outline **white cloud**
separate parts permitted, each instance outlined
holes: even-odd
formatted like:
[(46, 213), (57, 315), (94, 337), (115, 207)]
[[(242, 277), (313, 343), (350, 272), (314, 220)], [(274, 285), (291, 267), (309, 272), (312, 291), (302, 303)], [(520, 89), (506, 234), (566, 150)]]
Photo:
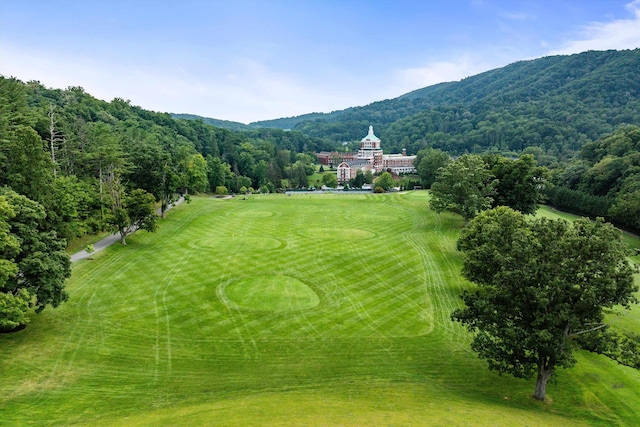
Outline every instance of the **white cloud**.
[(594, 22), (587, 25), (580, 29), (576, 35), (575, 40), (567, 41), (563, 46), (558, 49), (553, 50), (548, 53), (552, 55), (561, 54), (572, 54), (582, 52), (589, 50), (628, 49), (634, 49), (640, 47), (640, 0), (635, 0), (625, 5), (627, 10), (633, 15), (630, 18), (613, 20), (608, 22)]
[(529, 20), (533, 20), (537, 19), (537, 15), (529, 14), (525, 12), (505, 12), (501, 15), (506, 19), (520, 21)]
[(0, 73), (5, 76), (15, 76), (24, 81), (37, 80), (47, 87), (56, 88), (66, 88), (70, 86), (81, 86), (92, 96), (107, 101), (117, 97), (131, 100), (132, 104), (139, 105), (143, 108), (161, 112), (192, 113), (220, 119), (248, 122), (303, 114), (313, 111), (324, 111), (351, 106), (357, 101), (347, 98), (339, 91), (332, 92), (325, 87), (306, 87), (304, 82), (285, 73), (279, 73), (254, 60), (236, 60), (228, 70), (211, 69), (197, 75), (190, 68), (151, 66), (118, 62), (107, 59), (91, 59), (58, 52), (54, 53), (0, 43), (1, 56)]

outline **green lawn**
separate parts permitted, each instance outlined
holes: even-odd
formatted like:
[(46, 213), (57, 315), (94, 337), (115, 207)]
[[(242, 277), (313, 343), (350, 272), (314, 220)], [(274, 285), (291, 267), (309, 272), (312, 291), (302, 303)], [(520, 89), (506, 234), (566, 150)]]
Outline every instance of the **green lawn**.
[[(74, 266), (69, 286), (70, 300), (60, 308), (37, 315), (27, 329), (17, 333), (0, 335), (0, 425), (126, 425), (141, 426), (188, 425), (341, 425), (358, 426), (459, 425), (528, 426), (559, 425), (637, 425), (640, 421), (640, 373), (589, 353), (580, 354), (577, 367), (556, 372), (557, 383), (548, 385), (549, 403), (538, 403), (531, 398), (535, 380), (520, 380), (490, 372), (469, 348), (469, 335), (448, 317), (459, 302), (458, 294), (468, 285), (459, 277), (460, 259), (454, 244), (464, 222), (454, 215), (437, 215), (427, 209), (427, 192), (378, 195), (261, 195), (225, 200), (195, 197), (171, 211), (156, 234), (141, 233), (129, 239), (127, 247), (113, 246)], [(624, 327), (640, 329), (640, 318), (635, 309)]]
[(323, 184), (323, 178), (324, 174), (328, 174), (330, 173), (335, 175), (336, 171), (335, 170), (331, 170), (328, 166), (326, 166), (323, 173), (320, 173), (317, 169), (314, 174), (308, 177), (309, 186), (313, 186), (317, 188), (321, 187)]

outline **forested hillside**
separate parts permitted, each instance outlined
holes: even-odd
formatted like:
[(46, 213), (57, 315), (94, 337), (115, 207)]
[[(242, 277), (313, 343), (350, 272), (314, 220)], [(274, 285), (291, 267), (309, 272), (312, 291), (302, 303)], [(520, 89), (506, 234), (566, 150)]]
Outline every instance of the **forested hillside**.
[(611, 134), (597, 140), (589, 142), (582, 146), (578, 157), (565, 167), (559, 167), (554, 170), (551, 185), (547, 189), (548, 202), (565, 210), (594, 217), (602, 216), (622, 227), (635, 232), (640, 233), (640, 126), (626, 126)]
[[(108, 193), (104, 186), (116, 177), (124, 183), (125, 191), (144, 190), (165, 206), (175, 192), (263, 190), (272, 191), (282, 188), (307, 186), (315, 151), (336, 149), (345, 141), (358, 141), (369, 124), (374, 124), (386, 151), (397, 152), (406, 147), (411, 154), (427, 148), (438, 148), (451, 155), (491, 152), (516, 157), (524, 153), (534, 154), (538, 164), (552, 167), (556, 186), (595, 197), (587, 206), (581, 202), (574, 207), (550, 193), (551, 201), (581, 213), (608, 214), (636, 230), (626, 214), (608, 212), (618, 196), (636, 191), (632, 179), (638, 166), (635, 135), (624, 126), (640, 124), (640, 49), (629, 51), (588, 52), (569, 56), (555, 56), (517, 63), (456, 82), (434, 85), (397, 98), (326, 114), (311, 113), (303, 116), (262, 122), (246, 126), (236, 122), (212, 121), (189, 115), (177, 115), (190, 120), (177, 119), (168, 114), (148, 111), (117, 98), (110, 102), (99, 101), (81, 88), (49, 89), (36, 82), (25, 83), (11, 78), (0, 79), (0, 139), (0, 183), (44, 205), (50, 226), (68, 239), (106, 227), (105, 205)], [(622, 131), (630, 141), (624, 155), (616, 144), (595, 151), (605, 154), (598, 158), (592, 155), (594, 144)], [(244, 131), (234, 131), (207, 124), (204, 120)], [(277, 125), (295, 128), (291, 131), (267, 127)]]
[(227, 129), (232, 130), (239, 131), (244, 130), (251, 129), (251, 127), (242, 123), (238, 122), (217, 119), (204, 117), (198, 115), (190, 114), (183, 114), (185, 113), (178, 114), (172, 113), (171, 117), (175, 119), (198, 120), (206, 124)]
[(597, 139), (612, 132), (622, 124), (640, 124), (640, 49), (622, 51), (592, 51), (569, 56), (555, 56), (519, 62), (456, 82), (444, 83), (411, 92), (398, 98), (376, 102), (366, 106), (346, 109), (299, 122), (292, 128), (310, 136), (330, 139), (337, 142), (359, 140), (368, 125), (373, 124), (377, 133), (384, 142), (383, 148), (388, 152), (398, 152), (404, 147), (412, 155), (423, 148), (439, 148), (454, 154), (492, 150), (504, 152), (520, 152), (528, 147), (534, 147), (545, 155), (561, 159), (569, 159), (588, 141)]

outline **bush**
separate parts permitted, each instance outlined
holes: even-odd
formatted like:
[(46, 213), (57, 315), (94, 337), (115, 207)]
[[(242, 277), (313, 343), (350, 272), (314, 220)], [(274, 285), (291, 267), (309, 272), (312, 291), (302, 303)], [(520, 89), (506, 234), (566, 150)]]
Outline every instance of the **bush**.
[(228, 189), (225, 187), (227, 186), (217, 186), (215, 189), (215, 194), (218, 195), (224, 195), (228, 194)]
[(376, 186), (374, 190), (374, 193), (384, 193), (385, 191), (382, 187), (378, 186)]
[(29, 321), (28, 313), (31, 307), (31, 302), (32, 297), (25, 288), (21, 288), (15, 293), (10, 293), (0, 292), (0, 331), (10, 331), (23, 325), (26, 325)]

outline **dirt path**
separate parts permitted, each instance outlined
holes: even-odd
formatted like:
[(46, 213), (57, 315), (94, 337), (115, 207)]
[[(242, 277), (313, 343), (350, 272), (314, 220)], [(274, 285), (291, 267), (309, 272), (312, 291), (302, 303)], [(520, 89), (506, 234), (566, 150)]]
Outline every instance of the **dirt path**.
[[(90, 253), (85, 250), (80, 251), (70, 256), (72, 262), (76, 262), (85, 259), (89, 258), (95, 253), (100, 251), (114, 243), (120, 241), (120, 235), (117, 233), (108, 236), (93, 244), (94, 251)], [(170, 204), (165, 212), (170, 210), (173, 207), (183, 202), (185, 197), (180, 197), (177, 201), (172, 204)], [(159, 209), (155, 212), (159, 215), (161, 214), (161, 210)]]

